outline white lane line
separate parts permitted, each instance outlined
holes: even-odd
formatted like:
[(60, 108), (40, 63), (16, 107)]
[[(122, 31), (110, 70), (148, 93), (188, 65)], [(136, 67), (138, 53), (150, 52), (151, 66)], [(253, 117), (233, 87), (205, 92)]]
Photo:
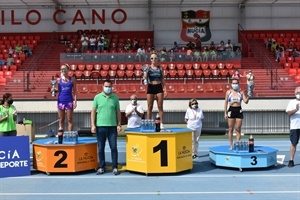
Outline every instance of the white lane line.
[[(177, 175), (165, 177), (163, 176), (159, 176), (160, 179), (170, 179), (177, 178), (175, 179), (182, 178), (228, 178), (237, 177), (241, 178), (258, 177), (266, 177), (264, 178), (271, 177), (300, 177), (300, 174), (290, 173), (283, 173), (281, 174), (240, 174), (231, 174), (221, 175), (223, 174), (217, 175), (189, 175), (179, 176)], [(65, 176), (62, 175), (58, 176), (47, 176), (41, 177), (37, 176), (11, 177), (8, 179), (133, 179), (141, 178), (148, 179), (156, 179), (159, 177), (155, 176), (151, 177), (147, 176), (126, 176), (128, 175), (120, 176), (113, 176), (115, 177), (109, 176), (69, 176)]]
[(1, 196), (57, 196), (64, 195), (68, 196), (83, 195), (158, 195), (156, 194), (163, 195), (174, 195), (183, 194), (187, 195), (200, 194), (214, 194), (212, 195), (219, 194), (299, 194), (300, 192), (299, 190), (293, 191), (294, 190), (288, 191), (270, 191), (272, 190), (266, 191), (254, 191), (250, 190), (252, 191), (218, 191), (192, 192), (168, 192), (164, 191), (150, 192), (107, 192), (100, 193), (102, 192), (94, 193), (89, 193), (91, 192), (83, 193), (56, 193), (58, 192), (52, 193), (1, 193)]

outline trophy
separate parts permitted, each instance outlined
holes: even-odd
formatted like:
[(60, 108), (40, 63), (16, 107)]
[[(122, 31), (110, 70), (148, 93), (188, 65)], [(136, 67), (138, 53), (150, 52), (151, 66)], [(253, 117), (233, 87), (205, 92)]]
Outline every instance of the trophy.
[(54, 76), (52, 76), (52, 80), (50, 80), (51, 85), (52, 87), (51, 91), (52, 93), (52, 97), (55, 97), (56, 95), (56, 91), (55, 86), (57, 81), (55, 80)]
[(150, 66), (146, 65), (142, 67), (143, 75), (143, 80), (144, 78), (143, 83), (145, 85), (149, 84), (148, 83), (147, 78), (147, 72), (149, 68), (149, 67)]

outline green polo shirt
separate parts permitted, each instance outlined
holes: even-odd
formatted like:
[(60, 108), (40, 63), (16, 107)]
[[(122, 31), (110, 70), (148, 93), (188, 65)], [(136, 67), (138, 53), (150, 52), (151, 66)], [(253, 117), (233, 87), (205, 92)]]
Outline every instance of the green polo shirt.
[(102, 93), (98, 94), (94, 97), (93, 104), (93, 108), (96, 108), (97, 112), (96, 117), (96, 126), (117, 126), (118, 121), (117, 120), (117, 110), (121, 108), (120, 107), (119, 99), (115, 94), (111, 94), (108, 96), (105, 95), (103, 91)]
[(16, 123), (13, 118), (14, 106), (12, 105), (11, 104), (9, 108), (2, 107), (4, 106), (2, 105), (0, 105), (0, 118), (4, 117), (5, 115), (6, 117), (6, 113), (8, 109), (9, 113), (7, 120), (2, 121), (0, 124), (0, 132), (15, 131), (16, 129)]

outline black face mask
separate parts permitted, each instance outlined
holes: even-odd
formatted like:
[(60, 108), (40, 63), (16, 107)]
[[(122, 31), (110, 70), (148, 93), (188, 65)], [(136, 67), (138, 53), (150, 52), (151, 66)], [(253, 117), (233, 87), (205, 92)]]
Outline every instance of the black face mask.
[(8, 104), (10, 105), (13, 104), (13, 100), (11, 99), (12, 100), (8, 100)]

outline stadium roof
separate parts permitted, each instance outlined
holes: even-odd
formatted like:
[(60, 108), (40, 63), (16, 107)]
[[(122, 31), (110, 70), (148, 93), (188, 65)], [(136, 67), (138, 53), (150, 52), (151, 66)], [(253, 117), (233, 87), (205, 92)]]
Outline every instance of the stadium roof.
[(173, 5), (192, 6), (199, 5), (197, 6), (206, 5), (215, 6), (219, 5), (238, 6), (241, 4), (252, 6), (259, 5), (280, 5), (287, 4), (300, 5), (300, 0), (0, 0), (0, 8), (11, 7), (16, 6), (23, 7), (46, 6), (81, 6), (85, 7), (94, 6), (101, 6), (105, 7), (110, 6), (126, 6), (147, 5), (151, 6), (162, 5)]

